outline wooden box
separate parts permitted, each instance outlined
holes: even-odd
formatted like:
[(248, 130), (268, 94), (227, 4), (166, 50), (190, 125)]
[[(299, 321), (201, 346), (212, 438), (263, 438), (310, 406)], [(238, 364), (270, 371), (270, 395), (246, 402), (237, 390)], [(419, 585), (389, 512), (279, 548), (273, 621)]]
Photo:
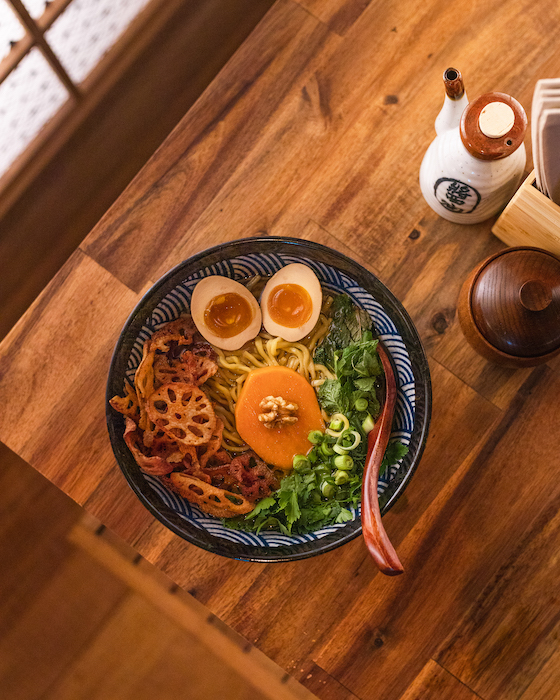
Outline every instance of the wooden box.
[(537, 189), (535, 182), (535, 172), (533, 171), (522, 184), (504, 210), (492, 228), (492, 233), (510, 246), (532, 246), (544, 249), (560, 257), (560, 207)]

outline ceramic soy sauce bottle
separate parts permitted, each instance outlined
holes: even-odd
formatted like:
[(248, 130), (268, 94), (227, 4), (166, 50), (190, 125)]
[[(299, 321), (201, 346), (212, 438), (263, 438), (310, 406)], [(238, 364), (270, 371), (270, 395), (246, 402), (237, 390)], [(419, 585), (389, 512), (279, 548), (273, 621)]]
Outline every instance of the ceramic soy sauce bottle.
[(444, 72), (445, 102), (435, 124), (437, 135), (425, 154), (420, 170), (420, 185), (423, 196), (432, 209), (442, 217), (454, 222), (467, 224), (483, 222), (502, 209), (512, 196), (520, 183), (526, 163), (526, 155), (523, 140), (527, 126), (527, 118), (523, 108), (514, 98), (499, 92), (487, 93), (468, 104), (461, 75), (457, 69), (449, 68)]

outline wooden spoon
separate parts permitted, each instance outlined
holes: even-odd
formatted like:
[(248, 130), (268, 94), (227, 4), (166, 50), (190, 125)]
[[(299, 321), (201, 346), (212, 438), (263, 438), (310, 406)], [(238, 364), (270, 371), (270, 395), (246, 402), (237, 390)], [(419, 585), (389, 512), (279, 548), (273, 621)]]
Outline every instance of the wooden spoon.
[(392, 365), (387, 353), (380, 342), (377, 349), (385, 372), (385, 399), (382, 411), (374, 427), (368, 435), (368, 447), (363, 480), (361, 514), (363, 535), (367, 547), (376, 564), (382, 573), (392, 576), (403, 573), (404, 569), (383, 527), (377, 492), (378, 479), (380, 466), (389, 440), (395, 407), (397, 390), (395, 377)]

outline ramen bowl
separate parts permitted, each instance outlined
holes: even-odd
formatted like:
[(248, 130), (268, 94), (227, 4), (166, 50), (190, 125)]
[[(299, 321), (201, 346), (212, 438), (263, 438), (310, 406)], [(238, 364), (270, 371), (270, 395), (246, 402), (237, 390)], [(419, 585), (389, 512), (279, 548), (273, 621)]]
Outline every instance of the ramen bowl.
[(378, 491), (382, 515), (389, 510), (406, 488), (421, 458), (428, 432), (431, 408), (431, 385), (427, 360), (418, 333), (403, 306), (379, 279), (356, 262), (334, 250), (313, 242), (290, 238), (268, 237), (245, 239), (219, 245), (192, 256), (164, 275), (143, 297), (125, 324), (115, 348), (108, 377), (106, 416), (111, 443), (118, 464), (130, 486), (143, 504), (161, 523), (192, 544), (219, 555), (254, 562), (283, 562), (303, 559), (329, 551), (361, 535), (360, 508), (354, 509), (352, 521), (328, 526), (304, 535), (286, 535), (272, 530), (257, 534), (229, 528), (219, 519), (203, 513), (193, 504), (167, 489), (157, 478), (143, 473), (124, 442), (124, 417), (110, 406), (109, 398), (122, 393), (125, 378), (132, 382), (141, 359), (144, 342), (162, 325), (189, 311), (192, 291), (200, 279), (212, 275), (226, 276), (241, 281), (257, 275), (270, 276), (289, 263), (302, 263), (312, 268), (326, 291), (346, 294), (372, 318), (376, 332), (390, 354), (396, 369), (397, 403), (391, 436), (408, 445), (408, 452), (401, 461), (391, 466), (379, 480)]

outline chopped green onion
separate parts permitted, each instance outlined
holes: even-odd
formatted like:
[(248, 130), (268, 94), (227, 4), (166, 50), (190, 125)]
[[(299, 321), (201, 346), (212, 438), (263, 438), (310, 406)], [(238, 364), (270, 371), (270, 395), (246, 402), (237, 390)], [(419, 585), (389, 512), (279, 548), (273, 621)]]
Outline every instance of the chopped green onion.
[(362, 411), (366, 411), (368, 406), (368, 400), (365, 398), (360, 398), (356, 400), (354, 405), (356, 410), (362, 412)]
[(334, 476), (335, 484), (340, 486), (348, 482), (350, 478), (347, 472), (345, 471), (337, 471)]
[(327, 428), (325, 432), (329, 435), (337, 438), (346, 430), (351, 426), (348, 419), (345, 415), (340, 413), (335, 413), (331, 418), (329, 428)]
[(301, 472), (310, 469), (310, 462), (305, 455), (298, 454), (293, 457), (293, 468), (297, 471)]
[(323, 455), (328, 457), (334, 454), (334, 449), (325, 442), (323, 442), (320, 446), (320, 450)]
[(354, 430), (347, 430), (338, 439), (337, 443), (347, 451), (351, 451), (355, 449), (361, 442), (362, 438), (358, 431)]
[(339, 455), (346, 455), (349, 451), (349, 449), (342, 446), (343, 445), (335, 444), (332, 449)]
[(351, 456), (346, 454), (342, 455), (339, 455), (334, 458), (334, 466), (339, 470), (348, 471), (352, 469), (354, 464), (354, 461)]
[(336, 487), (332, 484), (328, 483), (327, 481), (323, 481), (321, 485), (321, 492), (324, 497), (329, 498), (333, 495), (336, 489)]
[(316, 445), (321, 443), (323, 439), (323, 434), (320, 430), (315, 430), (308, 433), (308, 439), (311, 443)]
[(372, 430), (375, 424), (373, 419), (371, 415), (369, 413), (362, 423), (362, 427), (363, 431), (367, 434)]

